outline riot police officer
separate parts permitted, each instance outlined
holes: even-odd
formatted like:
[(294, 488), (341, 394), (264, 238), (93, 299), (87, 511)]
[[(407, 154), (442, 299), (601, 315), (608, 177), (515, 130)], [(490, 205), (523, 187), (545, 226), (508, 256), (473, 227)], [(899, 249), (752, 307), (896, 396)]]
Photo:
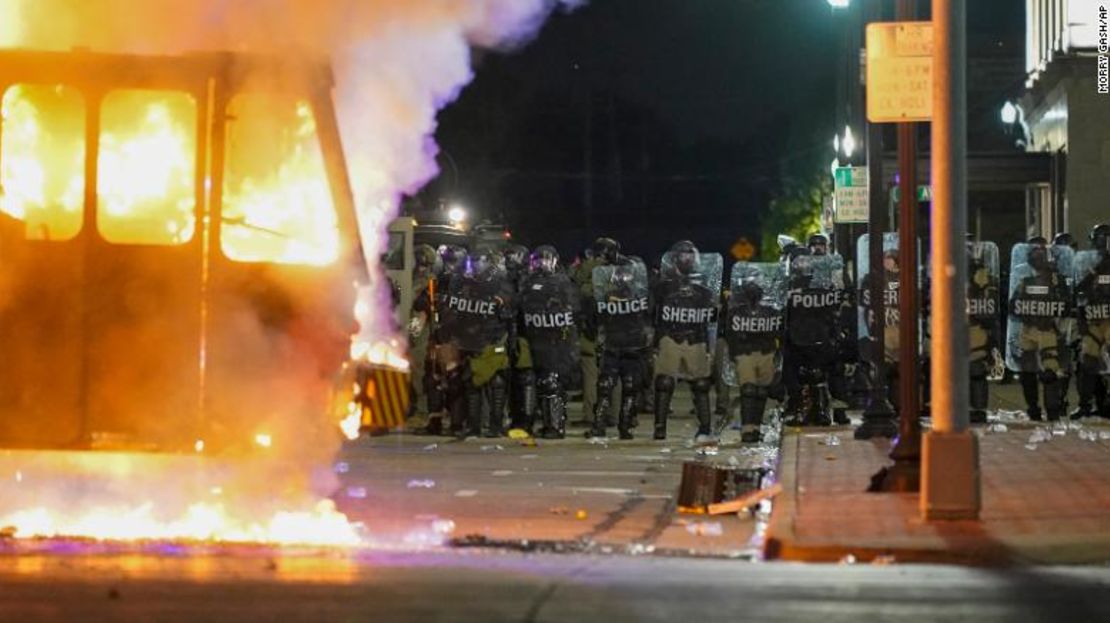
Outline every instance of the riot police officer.
[(665, 439), (671, 400), (677, 379), (686, 380), (691, 384), (695, 414), (698, 420), (697, 438), (699, 442), (708, 442), (713, 436), (709, 393), (712, 386), (712, 352), (709, 347), (711, 335), (715, 328), (723, 262), (720, 254), (701, 254), (692, 242), (684, 240), (674, 244), (661, 263), (660, 280), (655, 294), (656, 310), (654, 327), (658, 350), (655, 365), (654, 439)]
[(1077, 386), (1079, 401), (1076, 411), (1071, 415), (1073, 419), (1097, 414), (1110, 419), (1110, 402), (1106, 394), (1106, 379), (1110, 372), (1110, 224), (1103, 223), (1093, 227), (1089, 235), (1091, 249), (1080, 252), (1075, 259), (1075, 281), (1079, 327), (1079, 356), (1077, 374)]
[(969, 326), (969, 365), (970, 383), (969, 387), (970, 423), (987, 423), (987, 409), (989, 397), (988, 375), (1001, 343), (998, 311), (999, 283), (998, 248), (991, 242), (981, 242), (967, 241), (968, 276), (967, 289), (967, 310)]
[(650, 346), (651, 305), (646, 266), (629, 258), (618, 257), (614, 263), (595, 267), (593, 273), (595, 310), (597, 315), (600, 349), (600, 367), (597, 383), (597, 401), (594, 408), (593, 421), (588, 437), (604, 437), (606, 424), (614, 389), (620, 383), (621, 397), (618, 418), (618, 431), (621, 439), (632, 439), (631, 429), (640, 377)]
[[(567, 389), (573, 385), (580, 370), (578, 333), (575, 319), (579, 312), (578, 290), (567, 275), (558, 270), (559, 255), (553, 246), (542, 245), (531, 253), (529, 273), (523, 280), (520, 297), (521, 326), (529, 348), (535, 373), (533, 389), (537, 392), (539, 411), (541, 415), (541, 436), (550, 439), (564, 439), (566, 426)], [(527, 420), (523, 426), (531, 433), (533, 423)]]
[(437, 264), (439, 257), (429, 244), (416, 245), (414, 252), (415, 264), (412, 277), (414, 296), (408, 327), (412, 398), (412, 416), (406, 424), (406, 427), (436, 434), (441, 426), (440, 418), (429, 419), (430, 409), (429, 398), (431, 382), (426, 368), (430, 338), (432, 331), (432, 317), (433, 307), (431, 299)]
[(787, 423), (791, 425), (813, 425), (826, 426), (830, 424), (828, 382), (831, 368), (835, 363), (838, 333), (836, 325), (836, 317), (842, 304), (843, 286), (842, 262), (839, 257), (830, 255), (818, 256), (806, 253), (797, 255), (789, 262), (788, 291), (786, 300), (783, 378), (788, 395)]
[(606, 237), (598, 237), (583, 253), (583, 259), (575, 268), (572, 277), (579, 290), (581, 309), (578, 317), (583, 401), (583, 423), (592, 424), (592, 417), (597, 402), (598, 372), (598, 326), (593, 277), (594, 269), (599, 266), (611, 265), (620, 259), (620, 245), (616, 240)]
[[(518, 319), (517, 338), (509, 346), (509, 371), (510, 391), (509, 408), (511, 424), (514, 428), (525, 429), (530, 433), (536, 412), (537, 404), (535, 374), (532, 365), (530, 348), (520, 324), (524, 319)], [(518, 297), (521, 292), (522, 281), (527, 277), (529, 266), (529, 250), (521, 244), (506, 244), (501, 251), (508, 279), (514, 292)]]
[(500, 255), (491, 249), (482, 249), (466, 257), (460, 276), (451, 279), (438, 304), (441, 321), (441, 341), (443, 350), (454, 353), (455, 365), (447, 366), (449, 384), (462, 389), (463, 399), (455, 392), (451, 409), (453, 429), (458, 437), (482, 435), (483, 404), (488, 402), (489, 408), (485, 437), (499, 437), (502, 433), (508, 386), (505, 376), (509, 367), (509, 344), (515, 340), (515, 313), (513, 291)]
[(785, 296), (784, 277), (781, 264), (737, 262), (733, 268), (730, 283), (730, 295), (724, 333), (730, 357), (734, 364), (735, 383), (740, 388), (741, 441), (748, 443), (761, 441), (761, 425), (766, 402), (781, 365), (781, 345)]
[(1016, 244), (1011, 254), (1011, 278), (1007, 343), (1007, 366), (1018, 373), (1030, 420), (1042, 420), (1042, 412), (1039, 406), (1038, 381), (1043, 388), (1045, 411), (1049, 420), (1058, 420), (1065, 408), (1062, 381), (1065, 372), (1061, 364), (1061, 348), (1065, 344), (1072, 297), (1069, 279), (1072, 263), (1072, 250), (1067, 246), (1048, 245), (1044, 237), (1036, 237), (1025, 243)]

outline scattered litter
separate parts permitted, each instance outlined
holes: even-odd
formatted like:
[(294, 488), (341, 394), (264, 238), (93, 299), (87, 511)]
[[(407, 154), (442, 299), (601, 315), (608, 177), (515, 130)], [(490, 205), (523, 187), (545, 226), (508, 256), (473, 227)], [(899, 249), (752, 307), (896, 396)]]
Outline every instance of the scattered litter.
[(518, 444), (523, 447), (537, 447), (538, 445), (536, 440), (532, 437), (528, 437), (523, 439)]
[(837, 460), (837, 457), (833, 455), (829, 455), (825, 456), (825, 458), (826, 461), (833, 461)]
[(995, 422), (997, 423), (990, 424), (987, 429), (989, 432), (996, 433), (1004, 433), (1008, 431), (1008, 427), (1004, 424), (1000, 422)]
[(719, 454), (719, 446), (715, 444), (711, 445), (704, 445), (699, 447), (695, 450), (695, 454), (701, 456), (715, 456)]
[(1052, 436), (1066, 436), (1068, 429), (1068, 424), (1057, 424), (1052, 430)]
[(723, 535), (723, 525), (719, 522), (691, 522), (686, 525), (686, 531), (695, 536), (701, 536), (718, 537)]
[(1028, 444), (1035, 444), (1045, 442), (1052, 440), (1053, 434), (1050, 430), (1043, 428), (1038, 428), (1033, 431), (1028, 440)]
[(1035, 451), (1039, 447), (1035, 444), (1029, 443), (1031, 444), (1026, 444), (1024, 447), (1028, 450)]
[(565, 507), (561, 506), (557, 506), (549, 508), (549, 513), (556, 515), (560, 515), (560, 516), (569, 514), (569, 509)]
[(667, 454), (672, 453), (672, 449), (669, 447), (665, 447), (661, 449), (658, 451), (661, 453)]
[(640, 543), (633, 543), (626, 548), (626, 553), (633, 556), (637, 555), (650, 554), (655, 551), (655, 547), (652, 545), (647, 545)]
[(452, 533), (456, 529), (456, 525), (454, 521), (449, 519), (441, 519), (433, 521), (432, 526), (433, 531), (439, 534), (443, 534), (444, 535)]
[(1098, 436), (1099, 440), (1110, 440), (1110, 431), (1099, 431)]
[(349, 472), (349, 464), (346, 462), (337, 462), (334, 468), (334, 472), (344, 474)]
[(836, 434), (831, 433), (826, 436), (819, 443), (823, 445), (830, 446), (838, 446), (842, 444), (839, 438)]
[(526, 455), (522, 455), (518, 458), (525, 460), (531, 460), (538, 459), (540, 455), (534, 454), (524, 454)]
[(482, 452), (495, 451), (503, 451), (504, 447), (501, 445), (485, 445), (480, 448)]
[(608, 445), (608, 437), (590, 437), (589, 442), (592, 445), (601, 445), (607, 447)]
[(575, 518), (579, 520), (584, 520), (588, 518), (588, 512), (584, 509), (578, 509), (575, 514)]
[(783, 487), (781, 483), (774, 483), (773, 485), (764, 489), (760, 489), (751, 492), (737, 499), (715, 504), (708, 504), (708, 513), (712, 515), (731, 513), (738, 513), (758, 504), (775, 496), (783, 491)]
[(895, 556), (891, 555), (880, 555), (871, 560), (871, 565), (878, 565), (882, 566), (894, 564), (896, 561)]
[(1078, 437), (1082, 440), (1097, 442), (1099, 438), (1099, 434), (1094, 431), (1082, 429), (1078, 431)]
[(511, 439), (518, 440), (529, 439), (532, 437), (526, 430), (519, 428), (513, 428), (508, 431), (508, 437)]
[(857, 561), (856, 557), (852, 554), (848, 554), (841, 558), (838, 562), (843, 565), (854, 565)]
[(407, 488), (412, 489), (422, 488), (429, 489), (434, 488), (436, 484), (435, 480), (427, 479), (412, 479), (407, 484)]
[(510, 475), (513, 473), (512, 470), (496, 470), (492, 472), (491, 471), (491, 475), (497, 477), (502, 477)]
[(424, 452), (425, 451), (432, 451), (438, 449), (439, 445), (438, 443), (433, 443), (423, 447)]
[(729, 458), (728, 462), (730, 466), (736, 467), (740, 466), (741, 462), (737, 458), (735, 455), (730, 455)]
[(478, 491), (469, 489), (465, 489), (456, 491), (455, 497), (465, 498), (468, 497), (473, 497), (477, 495)]
[(367, 495), (367, 491), (365, 487), (352, 486), (346, 489), (346, 493), (349, 498), (360, 499), (364, 499)]

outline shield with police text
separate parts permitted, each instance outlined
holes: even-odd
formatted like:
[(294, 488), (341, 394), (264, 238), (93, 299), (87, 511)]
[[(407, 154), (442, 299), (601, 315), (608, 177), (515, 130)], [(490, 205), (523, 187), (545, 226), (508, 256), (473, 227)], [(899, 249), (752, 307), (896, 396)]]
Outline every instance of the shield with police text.
[(1083, 370), (1104, 375), (1110, 374), (1110, 251), (1091, 249), (1076, 254), (1074, 265), (1074, 282), (1078, 311), (1079, 351), (1080, 357), (1079, 364)]
[(566, 378), (571, 378), (580, 366), (577, 320), (579, 309), (578, 289), (569, 276), (561, 272), (548, 273), (536, 272), (525, 277), (521, 285), (519, 299), (522, 335), (528, 342), (533, 361), (534, 367), (543, 372), (555, 372)]
[(598, 266), (593, 269), (594, 301), (600, 339), (607, 349), (644, 349), (650, 344), (651, 306), (647, 269), (643, 262), (628, 260), (619, 264)]
[(788, 343), (799, 346), (824, 346), (835, 347), (838, 331), (836, 320), (841, 306), (844, 293), (843, 280), (843, 259), (837, 255), (816, 255), (804, 254), (796, 257), (790, 263), (787, 275), (787, 290), (785, 311), (786, 325), (785, 337)]
[[(783, 265), (778, 263), (738, 262), (733, 265), (730, 280), (730, 292), (725, 318), (723, 322), (725, 339), (728, 347), (730, 363), (742, 358), (763, 357), (772, 376), (780, 371), (781, 363), (780, 349), (783, 332), (786, 295), (786, 279)], [(734, 366), (729, 365), (730, 373), (723, 373), (724, 382), (734, 386), (742, 383)]]
[(1006, 364), (1012, 370), (1020, 372), (1049, 372), (1064, 375), (1065, 352), (1073, 330), (1072, 308), (1073, 298), (1071, 282), (1074, 251), (1067, 246), (1030, 243), (1017, 243), (1011, 253), (1010, 294), (1008, 304), (1008, 324), (1006, 340)]
[(446, 284), (446, 288), (438, 294), (439, 338), (442, 342), (451, 343), (464, 351), (480, 351), (488, 345), (502, 343), (507, 337), (509, 325), (513, 318), (513, 288), (504, 267), (495, 266), (481, 273), (473, 274), (465, 272), (454, 275)]
[(720, 254), (710, 253), (678, 254), (669, 252), (662, 256), (659, 282), (656, 288), (656, 338), (668, 337), (679, 343), (710, 345), (710, 336), (715, 334), (723, 271), (723, 259)]

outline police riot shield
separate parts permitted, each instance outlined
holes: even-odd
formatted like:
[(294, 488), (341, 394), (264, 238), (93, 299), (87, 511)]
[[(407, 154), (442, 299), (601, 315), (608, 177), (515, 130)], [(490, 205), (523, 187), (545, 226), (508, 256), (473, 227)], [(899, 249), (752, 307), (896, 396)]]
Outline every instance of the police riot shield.
[(989, 241), (967, 242), (967, 286), (966, 305), (969, 327), (969, 354), (972, 365), (976, 365), (981, 362), (988, 368), (994, 368), (994, 362), (990, 356), (997, 349), (1001, 349), (1000, 284), (999, 251), (996, 244)]
[(441, 343), (452, 344), (463, 351), (480, 351), (488, 345), (502, 343), (507, 336), (509, 324), (512, 320), (513, 288), (503, 265), (497, 264), (482, 269), (478, 267), (475, 257), (469, 256), (458, 274), (452, 276), (443, 291), (439, 293), (437, 305), (440, 325), (439, 338)]
[(1080, 341), (1080, 365), (1086, 371), (1105, 375), (1110, 374), (1110, 252), (1093, 248), (1076, 254), (1074, 261), (1074, 283), (1078, 308), (1078, 337)]
[[(882, 239), (882, 267), (871, 267), (869, 250), (870, 242), (869, 234), (860, 235), (857, 245), (857, 260), (858, 270), (857, 281), (859, 305), (858, 310), (858, 337), (862, 349), (879, 337), (879, 326), (883, 326), (882, 335), (883, 349), (885, 360), (889, 362), (897, 361), (900, 341), (899, 324), (899, 297), (900, 281), (899, 235), (895, 232), (885, 232)], [(883, 293), (883, 317), (881, 322), (876, 317), (872, 303), (872, 286), (877, 279)]]
[(735, 366), (737, 359), (766, 357), (771, 375), (781, 370), (781, 345), (787, 288), (784, 266), (780, 263), (737, 262), (733, 267), (730, 278), (730, 294), (723, 326), (728, 348), (728, 360), (722, 370), (722, 378), (728, 385), (737, 386), (744, 382), (755, 382), (749, 379), (741, 379)]
[(786, 325), (785, 337), (788, 343), (799, 346), (835, 346), (837, 334), (836, 318), (840, 308), (844, 291), (843, 284), (843, 259), (837, 255), (806, 255), (796, 256), (790, 263), (787, 275), (787, 290), (785, 311)]
[(717, 312), (719, 305), (723, 274), (723, 257), (718, 253), (698, 253), (693, 256), (695, 260), (688, 266), (681, 265), (682, 260), (673, 252), (667, 252), (662, 256), (656, 302), (657, 312), (656, 338), (669, 337), (680, 343), (705, 343), (711, 347), (710, 338), (716, 335)]
[(554, 372), (565, 378), (571, 378), (579, 371), (580, 359), (577, 320), (579, 309), (578, 289), (566, 273), (558, 272), (549, 273), (537, 272), (526, 276), (522, 282), (519, 302), (522, 335), (528, 342), (535, 368), (543, 372)]
[(1006, 341), (1006, 364), (1012, 371), (1037, 373), (1042, 372), (1063, 373), (1064, 351), (1068, 346), (1073, 331), (1071, 313), (1073, 294), (1071, 286), (1074, 253), (1070, 246), (1018, 243), (1011, 252), (1010, 294), (1008, 304), (1008, 323)]
[(594, 298), (599, 337), (607, 349), (638, 349), (645, 348), (650, 344), (651, 312), (648, 276), (646, 267), (642, 262), (627, 260), (621, 264), (597, 266), (593, 270)]

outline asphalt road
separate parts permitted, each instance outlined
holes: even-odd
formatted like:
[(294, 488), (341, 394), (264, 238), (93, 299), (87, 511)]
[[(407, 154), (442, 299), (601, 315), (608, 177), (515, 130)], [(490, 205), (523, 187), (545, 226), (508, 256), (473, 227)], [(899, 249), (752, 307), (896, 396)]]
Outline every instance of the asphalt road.
[(501, 621), (849, 621), (1110, 621), (1110, 568), (1072, 568), (995, 570), (938, 566), (806, 565), (681, 558), (467, 552), (376, 554), (327, 557), (272, 557), (260, 551), (200, 556), (95, 555), (91, 554), (0, 556), (0, 622), (108, 621), (189, 622), (449, 621), (491, 623)]

